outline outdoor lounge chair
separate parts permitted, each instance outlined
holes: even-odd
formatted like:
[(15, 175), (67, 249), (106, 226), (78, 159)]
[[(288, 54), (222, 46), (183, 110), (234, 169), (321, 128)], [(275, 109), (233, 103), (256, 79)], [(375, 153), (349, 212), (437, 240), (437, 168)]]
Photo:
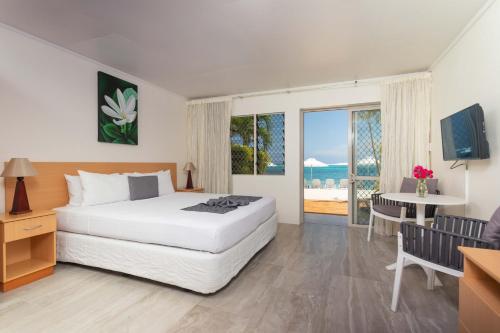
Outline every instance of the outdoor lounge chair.
[(325, 182), (325, 188), (331, 189), (335, 188), (335, 180), (333, 179), (326, 179)]
[(409, 260), (426, 268), (432, 270), (428, 283), (428, 288), (432, 290), (434, 282), (434, 271), (438, 271), (458, 277), (463, 277), (463, 254), (457, 250), (459, 246), (500, 249), (499, 237), (500, 215), (500, 208), (498, 208), (489, 222), (476, 219), (454, 216), (436, 215), (431, 228), (418, 225), (414, 223), (402, 222), (398, 236), (398, 252), (391, 307), (391, 311), (397, 311), (401, 282), (405, 261)]
[(347, 179), (340, 179), (339, 182), (339, 188), (348, 188), (349, 184), (349, 180)]
[(317, 188), (321, 188), (321, 183), (320, 179), (312, 179), (312, 188), (319, 189)]
[[(377, 194), (372, 194), (370, 204), (370, 215), (367, 240), (370, 241), (373, 229), (374, 219), (376, 217), (391, 221), (400, 223), (404, 221), (412, 222), (416, 222), (416, 205), (411, 203), (398, 202), (385, 199), (380, 196), (384, 193), (375, 193)], [(400, 190), (400, 193), (416, 193), (416, 188), (417, 180), (412, 178), (407, 178), (405, 177), (402, 182)], [(434, 205), (426, 205), (425, 212), (426, 221), (432, 221), (438, 207)], [(427, 182), (428, 190), (429, 194), (440, 194), (437, 189), (438, 179), (428, 179)]]

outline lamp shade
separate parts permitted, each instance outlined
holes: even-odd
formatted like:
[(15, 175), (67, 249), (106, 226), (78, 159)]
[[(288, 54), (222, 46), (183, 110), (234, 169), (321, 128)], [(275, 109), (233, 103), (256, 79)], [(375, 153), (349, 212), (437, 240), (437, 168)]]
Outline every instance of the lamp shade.
[(193, 163), (191, 162), (187, 162), (189, 163), (186, 163), (183, 170), (186, 171), (192, 171), (196, 170), (196, 169)]
[(36, 171), (33, 167), (30, 161), (26, 158), (12, 158), (8, 163), (4, 170), (0, 176), (3, 177), (22, 177), (33, 176), (38, 175)]

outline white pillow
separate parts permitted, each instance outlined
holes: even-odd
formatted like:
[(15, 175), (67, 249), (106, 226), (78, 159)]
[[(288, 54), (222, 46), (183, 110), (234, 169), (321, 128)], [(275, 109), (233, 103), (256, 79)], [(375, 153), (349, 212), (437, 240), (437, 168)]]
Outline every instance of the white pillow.
[(78, 170), (80, 177), (83, 193), (83, 197), (82, 206), (94, 205), (130, 200), (130, 196), (128, 180), (127, 176), (118, 174), (106, 174), (92, 173)]
[(82, 193), (82, 188), (81, 181), (79, 176), (68, 175), (64, 174), (67, 183), (69, 198), (69, 205), (72, 206), (81, 206), (83, 198)]
[(165, 170), (159, 170), (161, 171), (150, 173), (140, 173), (136, 172), (132, 175), (137, 176), (147, 176), (154, 175), (158, 176), (159, 190), (159, 196), (162, 196), (176, 192), (173, 186), (170, 171), (170, 170), (163, 171)]

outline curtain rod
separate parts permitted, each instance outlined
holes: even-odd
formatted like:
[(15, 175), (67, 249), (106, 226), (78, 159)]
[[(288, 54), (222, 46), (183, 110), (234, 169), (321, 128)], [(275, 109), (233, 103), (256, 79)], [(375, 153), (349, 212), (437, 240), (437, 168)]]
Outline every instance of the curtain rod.
[(229, 101), (230, 100), (264, 96), (304, 92), (309, 91), (334, 89), (352, 87), (365, 86), (380, 83), (384, 81), (413, 78), (423, 78), (430, 77), (431, 73), (429, 70), (425, 72), (418, 72), (405, 74), (358, 80), (345, 81), (334, 83), (318, 85), (305, 86), (292, 88), (271, 90), (246, 93), (223, 96), (195, 99), (188, 101), (187, 104), (190, 105), (204, 103)]

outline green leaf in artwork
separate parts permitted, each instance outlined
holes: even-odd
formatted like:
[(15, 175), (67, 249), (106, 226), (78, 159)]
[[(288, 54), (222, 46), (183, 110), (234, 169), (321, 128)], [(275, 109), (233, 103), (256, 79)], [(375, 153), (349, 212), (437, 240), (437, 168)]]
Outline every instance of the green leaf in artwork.
[(127, 102), (130, 96), (134, 96), (137, 101), (137, 92), (132, 88), (126, 88), (123, 92), (125, 99)]
[(99, 128), (99, 132), (101, 136), (104, 140), (104, 142), (111, 142), (113, 139), (106, 134), (102, 126)]
[(107, 123), (102, 127), (104, 131), (106, 134), (107, 135), (112, 138), (117, 139), (122, 137), (119, 127), (113, 123)]
[(136, 145), (136, 142), (133, 140), (129, 138), (127, 139), (127, 143), (132, 145)]

